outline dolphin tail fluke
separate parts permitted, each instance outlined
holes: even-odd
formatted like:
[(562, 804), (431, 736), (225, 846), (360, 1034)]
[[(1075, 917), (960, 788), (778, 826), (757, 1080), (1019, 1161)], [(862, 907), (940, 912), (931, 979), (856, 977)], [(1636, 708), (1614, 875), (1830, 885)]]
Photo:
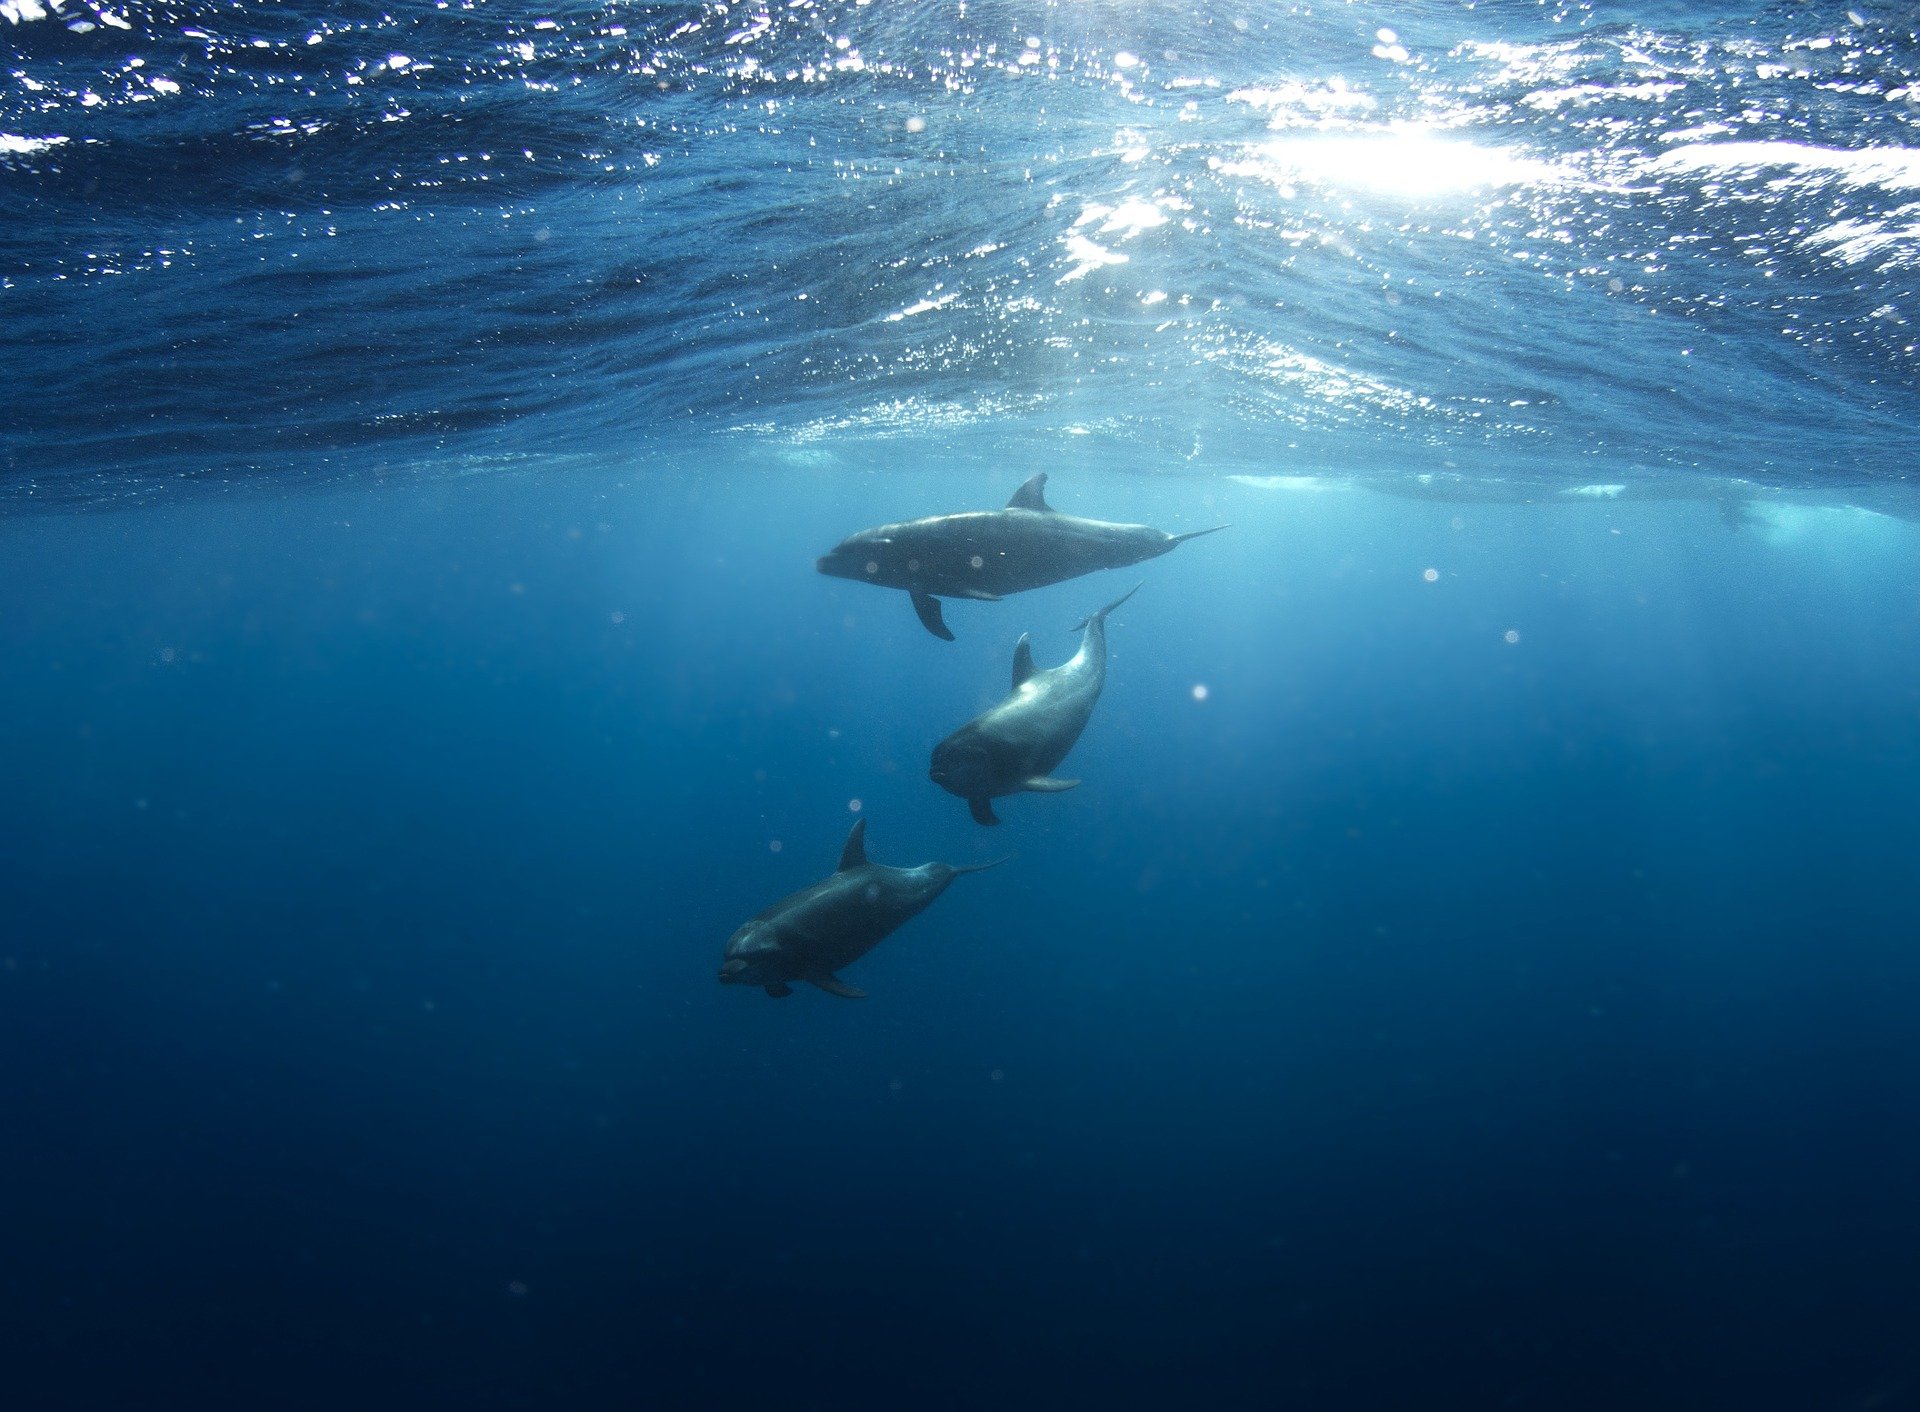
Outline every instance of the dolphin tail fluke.
[(986, 863), (959, 865), (949, 865), (956, 874), (976, 873), (986, 871), (997, 867), (1011, 860), (1012, 854)]
[(1171, 536), (1171, 545), (1176, 545), (1232, 527), (1231, 525), (1221, 525), (1205, 529), (1182, 533)]
[(1075, 624), (1071, 631), (1083, 631), (1090, 623), (1103, 622), (1106, 617), (1133, 596), (1144, 583), (1139, 583), (1120, 597), (1088, 617)]
[(991, 800), (984, 797), (971, 799), (968, 801), (969, 811), (975, 822), (984, 826), (994, 826), (1002, 823), (993, 810)]
[(931, 595), (915, 592), (911, 596), (914, 609), (919, 619), (929, 632), (945, 641), (955, 641), (954, 635), (944, 622), (941, 603)]

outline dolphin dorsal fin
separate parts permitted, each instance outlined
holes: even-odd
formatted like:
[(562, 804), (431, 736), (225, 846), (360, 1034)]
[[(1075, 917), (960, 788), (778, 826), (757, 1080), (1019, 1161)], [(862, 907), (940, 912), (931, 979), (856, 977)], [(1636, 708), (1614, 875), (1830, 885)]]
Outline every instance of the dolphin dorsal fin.
[(866, 864), (868, 861), (864, 845), (864, 833), (866, 820), (862, 818), (855, 822), (844, 844), (837, 871), (843, 871)]
[(1051, 512), (1051, 507), (1045, 502), (1044, 491), (1048, 473), (1043, 471), (1032, 476), (1019, 487), (1008, 502), (1007, 508), (1018, 508), (1042, 512)]
[(1017, 691), (1034, 673), (1035, 667), (1028, 635), (1023, 633), (1015, 648), (1012, 666), (1012, 688)]

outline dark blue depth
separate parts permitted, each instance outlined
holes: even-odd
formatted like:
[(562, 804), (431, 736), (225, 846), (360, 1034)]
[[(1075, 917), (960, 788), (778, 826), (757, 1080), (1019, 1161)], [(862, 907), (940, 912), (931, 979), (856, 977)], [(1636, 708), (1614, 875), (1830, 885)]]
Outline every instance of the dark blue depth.
[[(1080, 791), (1004, 801), (1005, 827), (983, 831), (923, 776), (932, 741), (996, 693), (1021, 629), (1048, 661), (1112, 576), (951, 611), (956, 644), (925, 635), (901, 597), (811, 575), (810, 556), (852, 526), (919, 506), (992, 503), (1000, 487), (920, 475), (783, 484), (715, 462), (654, 479), (489, 480), (199, 502), (4, 525), (0, 687), (8, 706), (0, 1003), (10, 1225), (0, 1281), (9, 1401), (18, 1407), (701, 1406), (1901, 1407), (1915, 1399), (1914, 899), (1920, 683), (1912, 535), (1887, 521), (1812, 514), (1808, 540), (1730, 531), (1709, 506), (1456, 507), (1065, 473), (1055, 497), (1121, 517), (1236, 527), (1157, 563), (1112, 626), (1113, 678), (1073, 763)], [(831, 868), (857, 796), (876, 860), (1018, 858), (962, 884), (849, 972), (867, 1002), (803, 991), (780, 1004), (713, 983), (721, 942), (744, 916)]]

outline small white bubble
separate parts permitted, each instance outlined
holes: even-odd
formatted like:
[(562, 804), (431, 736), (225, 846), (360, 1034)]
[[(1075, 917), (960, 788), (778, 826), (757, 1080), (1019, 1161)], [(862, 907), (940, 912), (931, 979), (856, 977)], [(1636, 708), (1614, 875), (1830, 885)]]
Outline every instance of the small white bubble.
[(1440, 576), (1439, 572), (1436, 568), (1430, 567), (1423, 571), (1422, 576), (1425, 582), (1432, 583), (1437, 582)]
[(860, 798), (856, 797), (848, 800), (848, 807), (851, 812), (856, 813), (862, 812), (863, 802)]
[(1450, 521), (1450, 526), (1453, 530), (1458, 531), (1464, 530), (1465, 523), (1462, 517), (1458, 516), (1453, 516)]
[(610, 619), (612, 623), (619, 624), (625, 622), (625, 615), (623, 611), (615, 610), (610, 613)]
[(1210, 694), (1208, 686), (1203, 683), (1196, 683), (1191, 689), (1191, 695), (1193, 700), (1200, 702), (1207, 700)]
[(970, 560), (971, 567), (977, 570), (983, 567), (984, 563), (983, 557), (979, 555), (973, 555)]
[(529, 1291), (529, 1287), (525, 1282), (518, 1280), (509, 1281), (507, 1288), (509, 1294), (516, 1297), (525, 1296)]
[(914, 116), (906, 120), (905, 127), (907, 132), (917, 134), (923, 132), (926, 126), (925, 118)]
[(171, 663), (176, 660), (177, 653), (175, 648), (167, 647), (161, 650), (159, 655), (163, 662)]
[(1520, 641), (1521, 635), (1516, 629), (1509, 629), (1503, 635), (1504, 641), (1510, 645), (1516, 644)]
[(989, 1077), (994, 1082), (1000, 1082), (1004, 1080), (1004, 1070), (997, 1068), (992, 1070)]
[(770, 851), (777, 854), (783, 850), (783, 840), (775, 839), (769, 842), (769, 847)]
[(877, 574), (879, 566), (877, 561), (870, 560), (865, 563), (865, 572), (870, 575)]

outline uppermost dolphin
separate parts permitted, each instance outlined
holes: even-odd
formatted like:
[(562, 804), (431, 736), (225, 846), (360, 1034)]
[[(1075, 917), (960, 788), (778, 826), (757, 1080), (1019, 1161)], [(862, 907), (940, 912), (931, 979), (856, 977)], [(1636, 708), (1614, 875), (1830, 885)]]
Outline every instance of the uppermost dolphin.
[(1165, 554), (1180, 543), (1228, 526), (1174, 535), (1149, 526), (1099, 521), (1055, 512), (1045, 501), (1046, 471), (1029, 477), (1002, 510), (963, 512), (880, 526), (855, 533), (816, 563), (820, 573), (907, 591), (922, 624), (938, 638), (954, 640), (942, 617), (941, 597), (997, 600), (1003, 595), (1052, 584), (1099, 570), (1127, 566)]

